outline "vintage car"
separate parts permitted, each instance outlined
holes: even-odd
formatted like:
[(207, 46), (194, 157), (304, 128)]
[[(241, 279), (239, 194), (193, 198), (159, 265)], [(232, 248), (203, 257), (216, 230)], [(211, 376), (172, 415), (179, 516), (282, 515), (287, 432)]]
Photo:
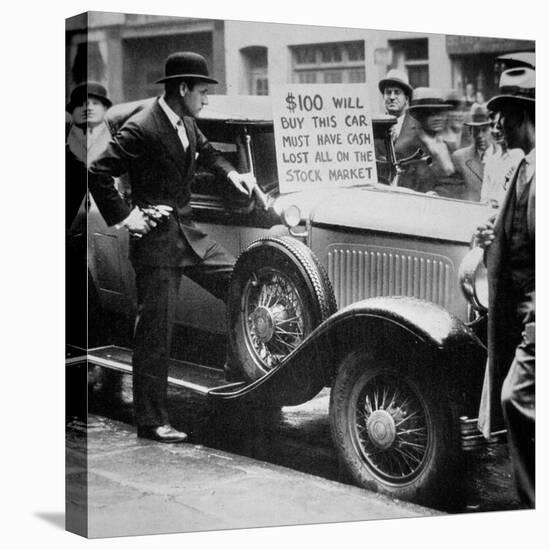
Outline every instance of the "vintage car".
[[(419, 193), (398, 187), (399, 176), (409, 162), (428, 162), (420, 150), (410, 159), (396, 159), (389, 132), (395, 118), (383, 115), (373, 119), (379, 183), (316, 190), (312, 185), (297, 192), (281, 194), (278, 186), (272, 115), (268, 98), (213, 96), (198, 122), (206, 136), (242, 172), (253, 171), (259, 186), (251, 198), (235, 193), (227, 183), (201, 168), (192, 186), (192, 207), (196, 223), (238, 258), (226, 306), (185, 278), (181, 284), (169, 381), (220, 402), (233, 402), (248, 406), (280, 407), (300, 404), (315, 397), (324, 387), (330, 387), (330, 421), (334, 443), (343, 466), (358, 485), (398, 498), (430, 505), (446, 502), (459, 492), (462, 447), (474, 436), (473, 421), (477, 414), (486, 357), (485, 348), (469, 324), (482, 325), (477, 312), (463, 295), (458, 278), (458, 268), (469, 251), (474, 228), (491, 214), (486, 205)], [(128, 232), (108, 228), (93, 205), (88, 220), (90, 268), (103, 308), (132, 317), (136, 307), (133, 271), (128, 260)], [(89, 351), (91, 364), (131, 372), (131, 350), (107, 346)], [(483, 275), (476, 263), (463, 276), (468, 294), (482, 301)], [(222, 366), (226, 342), (242, 379), (236, 382), (225, 381)], [(148, 101), (115, 106), (109, 114), (112, 124), (119, 124)], [(199, 361), (186, 355), (186, 342), (202, 342), (205, 352)], [(131, 190), (120, 181), (121, 193)]]

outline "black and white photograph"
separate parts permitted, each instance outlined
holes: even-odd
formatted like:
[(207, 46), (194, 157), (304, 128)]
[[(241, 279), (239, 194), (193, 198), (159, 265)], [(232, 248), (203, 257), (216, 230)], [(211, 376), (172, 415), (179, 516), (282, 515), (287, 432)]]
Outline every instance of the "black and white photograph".
[[(67, 528), (90, 538), (521, 509), (535, 508), (535, 41), (528, 40), (87, 11), (67, 20), (67, 128), (66, 137), (67, 229)], [(86, 375), (87, 402), (77, 390)]]
[(65, 366), (56, 376), (55, 408), (64, 416), (64, 513), (34, 512), (37, 518), (66, 530), (66, 538), (141, 540), (143, 535), (176, 535), (181, 543), (198, 536), (294, 530), (301, 534), (285, 547), (307, 545), (305, 529), (330, 529), (333, 524), (354, 529), (380, 528), (387, 545), (401, 526), (437, 523), (438, 532), (471, 530), (469, 546), (489, 535), (490, 523), (477, 536), (479, 518), (501, 516), (533, 523), (540, 511), (536, 495), (536, 459), (541, 433), (536, 439), (536, 241), (536, 92), (541, 43), (535, 29), (452, 26), (419, 23), (409, 26), (371, 23), (362, 10), (352, 19), (294, 17), (203, 11), (137, 5), (136, 9), (89, 5), (64, 11), (63, 91), (63, 135), (56, 135), (64, 184), (62, 218), (63, 264), (56, 264)]

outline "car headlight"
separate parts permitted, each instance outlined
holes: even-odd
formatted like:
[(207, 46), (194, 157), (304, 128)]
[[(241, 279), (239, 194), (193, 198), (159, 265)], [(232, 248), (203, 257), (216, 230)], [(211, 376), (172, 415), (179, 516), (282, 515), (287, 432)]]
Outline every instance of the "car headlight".
[(459, 278), (462, 290), (466, 298), (476, 311), (480, 312), (484, 312), (488, 310), (488, 282), (487, 271), (483, 261), (484, 251), (481, 247), (477, 247), (470, 250), (464, 258), (459, 267)]
[(290, 228), (298, 226), (301, 222), (301, 212), (299, 208), (295, 205), (291, 205), (284, 208), (281, 214), (282, 221), (286, 226)]

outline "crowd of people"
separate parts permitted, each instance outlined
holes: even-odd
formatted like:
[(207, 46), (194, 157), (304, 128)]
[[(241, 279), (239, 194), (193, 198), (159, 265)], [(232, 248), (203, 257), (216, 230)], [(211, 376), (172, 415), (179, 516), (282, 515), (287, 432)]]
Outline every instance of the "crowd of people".
[(405, 73), (393, 69), (379, 84), (387, 113), (397, 117), (392, 136), (397, 158), (407, 158), (420, 148), (432, 158), (430, 165), (423, 158), (411, 163), (400, 177), (399, 184), (422, 192), (462, 199), (490, 203), (497, 212), (476, 230), (475, 240), (485, 251), (484, 259), (488, 272), (489, 296), (488, 331), (488, 358), (479, 416), (479, 427), (486, 437), (490, 438), (490, 420), (503, 412), (518, 493), (522, 501), (529, 506), (535, 506), (535, 68), (533, 55), (522, 55), (513, 61), (513, 66), (501, 73), (499, 94), (485, 103), (479, 97), (475, 103), (453, 90), (446, 94), (435, 88), (423, 87), (412, 89)]
[[(164, 94), (131, 118), (115, 132), (108, 126), (104, 115), (112, 103), (105, 88), (97, 83), (87, 82), (73, 89), (66, 111), (72, 116), (66, 133), (68, 265), (80, 273), (86, 263), (85, 240), (86, 182), (107, 225), (129, 230), (131, 237), (130, 257), (136, 274), (138, 305), (133, 359), (134, 403), (138, 436), (166, 443), (183, 442), (187, 436), (170, 425), (167, 409), (167, 370), (177, 290), (182, 275), (191, 278), (221, 300), (225, 298), (235, 259), (194, 224), (190, 205), (190, 186), (198, 158), (242, 193), (250, 194), (256, 184), (251, 174), (239, 174), (208, 141), (198, 127), (195, 120), (207, 102), (208, 84), (215, 83), (202, 56), (189, 51), (172, 54), (165, 63)], [(406, 73), (393, 69), (378, 83), (387, 113), (396, 117), (391, 133), (397, 160), (411, 156), (420, 148), (433, 160), (418, 159), (407, 165), (398, 184), (418, 191), (461, 199), (487, 202), (498, 208), (496, 215), (477, 230), (476, 239), (486, 251), (490, 293), (488, 340), (489, 357), (486, 376), (489, 393), (503, 390), (502, 402), (519, 493), (527, 504), (534, 505), (535, 355), (535, 71), (532, 63), (524, 62), (501, 73), (500, 93), (485, 104), (455, 90), (445, 93), (430, 87), (411, 88)], [(133, 205), (129, 206), (115, 186), (115, 177), (130, 174)], [(156, 218), (145, 213), (152, 204), (156, 209)], [(498, 397), (486, 399), (490, 407), (499, 401)], [(231, 379), (232, 366), (227, 362), (227, 378)], [(80, 286), (75, 293), (85, 295)]]
[[(512, 175), (523, 156), (521, 148), (509, 148), (504, 135), (498, 124), (497, 113), (488, 111), (484, 98), (478, 94), (473, 95), (470, 84), (463, 92), (454, 89), (444, 92), (438, 88), (424, 87), (412, 88), (404, 71), (393, 69), (378, 84), (383, 98), (386, 113), (397, 117), (397, 122), (391, 129), (397, 159), (405, 159), (420, 149), (431, 158), (431, 164), (420, 158), (408, 164), (399, 179), (399, 185), (419, 191), (451, 198), (489, 203), (495, 208), (501, 205)], [(521, 63), (528, 66), (521, 56)]]

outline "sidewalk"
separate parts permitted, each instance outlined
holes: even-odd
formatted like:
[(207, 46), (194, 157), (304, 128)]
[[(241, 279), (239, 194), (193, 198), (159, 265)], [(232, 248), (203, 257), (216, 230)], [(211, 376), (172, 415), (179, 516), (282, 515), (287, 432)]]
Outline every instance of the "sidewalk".
[[(290, 525), (440, 515), (440, 512), (390, 499), (364, 490), (248, 458), (193, 444), (167, 445), (137, 439), (132, 426), (94, 415), (88, 427), (88, 534), (89, 538)], [(77, 465), (84, 457), (82, 450), (70, 444), (68, 479), (80, 479), (82, 487), (85, 478)], [(73, 492), (71, 502), (85, 499)]]

